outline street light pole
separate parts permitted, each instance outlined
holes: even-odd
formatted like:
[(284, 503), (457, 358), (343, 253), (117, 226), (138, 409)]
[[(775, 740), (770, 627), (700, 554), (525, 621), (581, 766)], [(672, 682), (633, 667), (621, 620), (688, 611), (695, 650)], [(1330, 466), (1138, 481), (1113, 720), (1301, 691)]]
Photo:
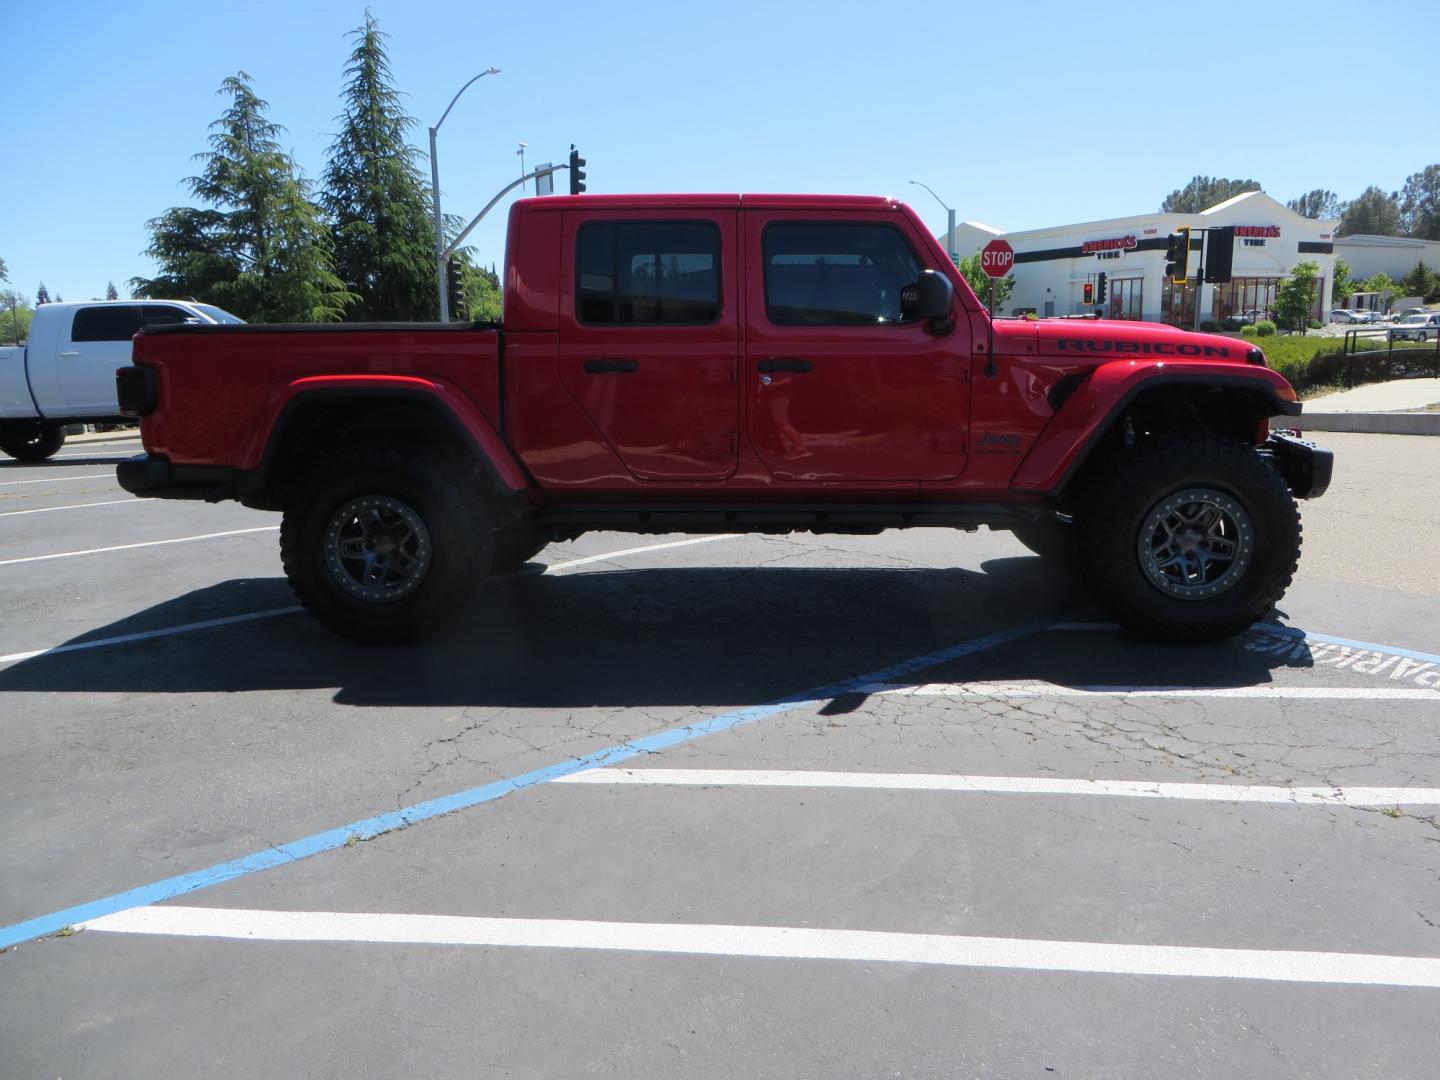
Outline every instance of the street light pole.
[(955, 244), (956, 222), (956, 211), (950, 207), (927, 185), (917, 180), (911, 179), (909, 183), (924, 187), (947, 212), (947, 253), (954, 264), (958, 266), (958, 256)]
[(446, 290), (445, 249), (438, 177), (437, 139), (438, 131), (454, 105), (469, 86), (485, 76), (500, 73), (499, 69), (492, 67), (466, 82), (455, 95), (437, 123), (428, 129), (432, 180), (432, 207), (434, 223), (437, 281), (440, 321), (449, 322), (448, 298)]

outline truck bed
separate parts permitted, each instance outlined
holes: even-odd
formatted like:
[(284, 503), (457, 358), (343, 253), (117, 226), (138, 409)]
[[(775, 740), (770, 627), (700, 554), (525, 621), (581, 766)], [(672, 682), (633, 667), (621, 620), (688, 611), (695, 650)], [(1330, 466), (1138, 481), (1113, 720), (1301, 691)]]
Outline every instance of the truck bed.
[[(491, 324), (437, 323), (184, 325), (144, 331), (135, 338), (135, 358), (155, 368), (160, 408), (141, 422), (147, 451), (191, 464), (247, 470), (258, 466), (282, 410), (306, 390), (324, 388), (328, 377), (344, 375), (348, 385), (359, 379), (387, 392), (403, 391), (407, 384), (436, 388), (468, 400), (493, 425), (499, 425), (499, 380), (500, 330)], [(190, 348), (196, 337), (205, 339), (202, 348)]]

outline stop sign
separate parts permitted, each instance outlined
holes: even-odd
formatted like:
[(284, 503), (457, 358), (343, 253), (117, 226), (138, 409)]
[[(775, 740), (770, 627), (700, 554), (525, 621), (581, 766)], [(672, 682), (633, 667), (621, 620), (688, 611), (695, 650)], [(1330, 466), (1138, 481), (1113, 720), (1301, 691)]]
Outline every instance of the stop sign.
[(1014, 252), (1012, 247), (1006, 240), (997, 238), (989, 242), (982, 250), (980, 264), (984, 273), (991, 278), (1001, 278), (1010, 271), (1014, 262)]

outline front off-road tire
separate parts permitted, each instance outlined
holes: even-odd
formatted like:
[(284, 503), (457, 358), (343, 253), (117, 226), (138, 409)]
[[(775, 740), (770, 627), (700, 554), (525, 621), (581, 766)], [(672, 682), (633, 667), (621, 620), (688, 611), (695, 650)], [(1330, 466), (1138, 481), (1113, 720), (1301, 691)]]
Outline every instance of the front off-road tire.
[(36, 463), (47, 460), (57, 453), (64, 443), (66, 436), (62, 425), (45, 423), (37, 421), (20, 421), (0, 425), (0, 451), (17, 460), (28, 463)]
[(1085, 485), (1076, 518), (1081, 566), (1097, 601), (1131, 632), (1155, 640), (1187, 642), (1215, 641), (1243, 630), (1270, 612), (1289, 586), (1298, 563), (1302, 532), (1295, 500), (1281, 476), (1249, 446), (1223, 438), (1203, 436), (1139, 445), (1099, 466)]
[(352, 450), (318, 461), (288, 501), (280, 531), (281, 559), (291, 587), (303, 605), (331, 630), (354, 641), (373, 644), (398, 644), (416, 641), (438, 630), (461, 611), (491, 567), (493, 530), (486, 525), (482, 502), (462, 466), (423, 456), (421, 451), (376, 448)]

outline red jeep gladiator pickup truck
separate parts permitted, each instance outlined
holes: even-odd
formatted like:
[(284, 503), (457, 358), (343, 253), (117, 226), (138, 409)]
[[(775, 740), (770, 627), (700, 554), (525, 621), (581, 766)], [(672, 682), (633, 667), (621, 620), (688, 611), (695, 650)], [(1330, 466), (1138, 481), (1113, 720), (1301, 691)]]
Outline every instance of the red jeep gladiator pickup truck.
[(302, 603), (335, 632), (370, 643), (414, 640), (456, 613), (484, 577), (517, 568), (547, 544), (588, 530), (861, 533), (916, 526), (1009, 529), (1040, 555), (1067, 560), (1124, 627), (1158, 639), (1200, 641), (1232, 634), (1267, 614), (1296, 571), (1301, 533), (1295, 499), (1320, 496), (1330, 480), (1332, 455), (1290, 436), (1270, 434), (1270, 417), (1300, 413), (1294, 390), (1248, 342), (1130, 321), (992, 319), (912, 210), (889, 198), (824, 196), (579, 196), (520, 200), (510, 210), (501, 325), (177, 325), (136, 334), (132, 366), (117, 373), (122, 411), (139, 417), (146, 453), (119, 465), (119, 482), (138, 496), (222, 500), (284, 513), (279, 543), (285, 572)]

